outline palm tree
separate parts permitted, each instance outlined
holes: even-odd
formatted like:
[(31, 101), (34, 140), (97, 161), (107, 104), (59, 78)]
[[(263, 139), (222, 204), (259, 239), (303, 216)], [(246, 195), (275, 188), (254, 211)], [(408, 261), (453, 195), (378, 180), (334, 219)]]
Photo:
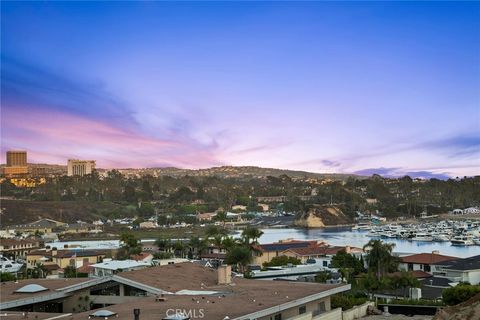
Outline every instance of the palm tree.
[(225, 227), (225, 226), (227, 218), (227, 213), (224, 211), (218, 211), (216, 217), (217, 220), (221, 222), (222, 222), (222, 225), (224, 229)]
[(257, 228), (250, 226), (243, 230), (241, 237), (242, 238), (244, 243), (250, 245), (258, 244), (258, 239), (263, 235), (263, 231)]
[(35, 278), (45, 278), (47, 271), (47, 270), (43, 264), (38, 262), (37, 262), (34, 267), (32, 271), (32, 276)]
[(384, 243), (380, 240), (371, 240), (362, 248), (368, 252), (367, 259), (368, 268), (376, 274), (378, 278), (382, 277), (390, 271), (396, 269), (396, 265), (398, 265), (398, 259), (392, 256), (392, 251), (396, 244), (390, 243)]
[(250, 250), (248, 247), (241, 245), (235, 245), (227, 254), (225, 260), (226, 263), (232, 265), (236, 265), (239, 271), (240, 272), (244, 272), (247, 265), (251, 262), (253, 258)]
[(191, 249), (191, 251), (195, 252), (195, 253), (197, 257), (201, 255), (206, 249), (208, 246), (208, 244), (206, 240), (203, 240), (198, 237), (192, 237), (189, 242), (189, 245)]

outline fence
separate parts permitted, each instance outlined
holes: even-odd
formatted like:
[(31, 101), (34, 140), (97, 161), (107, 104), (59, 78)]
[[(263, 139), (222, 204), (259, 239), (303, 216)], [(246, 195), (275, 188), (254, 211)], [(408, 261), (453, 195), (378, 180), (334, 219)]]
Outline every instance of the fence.
[(367, 314), (367, 308), (370, 306), (374, 306), (374, 302), (368, 302), (368, 301), (363, 304), (359, 306), (356, 306), (348, 310), (342, 312), (342, 320), (350, 320), (357, 319), (363, 317)]

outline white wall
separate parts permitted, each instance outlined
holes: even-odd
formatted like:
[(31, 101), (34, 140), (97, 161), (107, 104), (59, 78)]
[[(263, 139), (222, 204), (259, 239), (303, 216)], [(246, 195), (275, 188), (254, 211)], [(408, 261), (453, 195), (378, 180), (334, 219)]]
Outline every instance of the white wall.
[(467, 280), (470, 284), (475, 285), (480, 284), (480, 270), (473, 270), (465, 273), (468, 275), (466, 276)]
[(323, 313), (311, 319), (314, 320), (342, 320), (342, 310), (341, 308), (337, 308), (328, 312)]

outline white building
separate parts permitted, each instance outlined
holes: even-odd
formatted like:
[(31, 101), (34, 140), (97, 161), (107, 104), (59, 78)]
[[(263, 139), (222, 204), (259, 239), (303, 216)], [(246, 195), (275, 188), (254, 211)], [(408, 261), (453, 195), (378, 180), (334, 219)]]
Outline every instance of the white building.
[(91, 174), (95, 169), (96, 164), (95, 160), (87, 160), (69, 159), (67, 165), (67, 175), (70, 176), (83, 176), (89, 174)]
[(137, 270), (143, 269), (151, 266), (151, 263), (142, 261), (128, 260), (118, 260), (104, 259), (104, 262), (91, 265), (94, 270), (92, 275), (99, 277), (110, 276), (115, 274), (119, 272)]

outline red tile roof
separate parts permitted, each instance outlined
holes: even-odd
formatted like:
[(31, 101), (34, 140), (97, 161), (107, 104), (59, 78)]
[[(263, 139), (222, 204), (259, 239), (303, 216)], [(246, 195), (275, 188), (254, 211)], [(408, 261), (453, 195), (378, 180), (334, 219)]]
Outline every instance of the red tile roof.
[(423, 264), (437, 264), (442, 262), (454, 260), (458, 259), (458, 257), (447, 256), (438, 254), (430, 253), (419, 253), (421, 254), (416, 254), (408, 256), (403, 257), (401, 258), (402, 262), (406, 263)]

